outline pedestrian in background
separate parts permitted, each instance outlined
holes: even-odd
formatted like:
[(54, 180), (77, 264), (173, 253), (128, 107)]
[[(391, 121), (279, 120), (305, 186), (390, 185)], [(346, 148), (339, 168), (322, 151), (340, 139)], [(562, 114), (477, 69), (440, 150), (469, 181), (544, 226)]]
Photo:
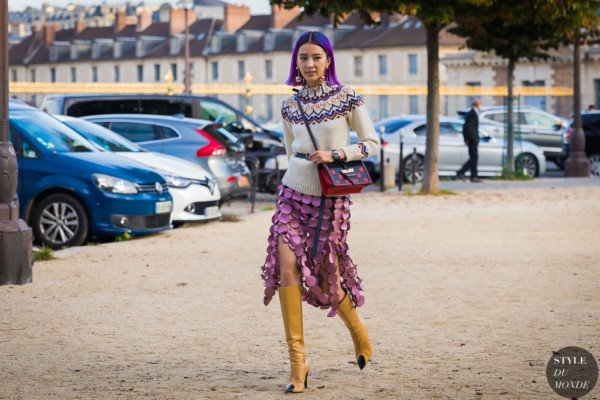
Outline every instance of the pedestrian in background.
[(464, 175), (470, 168), (470, 178), (471, 182), (477, 183), (481, 182), (478, 176), (477, 168), (478, 158), (479, 130), (479, 111), (481, 103), (480, 98), (475, 98), (472, 103), (472, 107), (465, 117), (465, 122), (463, 125), (462, 132), (465, 144), (468, 148), (469, 159), (464, 164), (457, 172), (457, 179), (465, 179)]
[[(329, 309), (328, 317), (340, 316), (350, 332), (354, 345), (356, 361), (361, 370), (371, 360), (372, 350), (366, 324), (359, 315), (356, 308), (362, 306), (365, 300), (361, 293), (363, 289), (356, 265), (350, 257), (346, 240), (350, 224), (350, 207), (352, 203), (349, 195), (325, 197), (322, 224), (318, 224), (322, 190), (317, 169), (319, 164), (342, 160), (349, 161), (358, 160), (378, 152), (379, 142), (362, 97), (351, 88), (340, 84), (336, 75), (333, 50), (327, 37), (319, 32), (306, 32), (299, 37), (293, 50), (289, 75), (286, 84), (293, 86), (302, 86), (297, 95), (286, 98), (282, 105), (282, 121), (289, 166), (283, 178), (276, 197), (276, 210), (273, 216), (268, 241), (267, 256), (261, 275), (265, 285), (264, 304), (268, 305), (274, 295), (278, 291), (291, 369), (285, 393), (303, 392), (306, 387), (310, 365), (308, 361), (304, 338), (302, 310), (302, 301), (322, 309)], [(301, 104), (317, 144), (313, 145), (299, 105)], [(349, 144), (349, 129), (357, 131), (360, 143)], [(316, 236), (319, 242), (314, 249)]]

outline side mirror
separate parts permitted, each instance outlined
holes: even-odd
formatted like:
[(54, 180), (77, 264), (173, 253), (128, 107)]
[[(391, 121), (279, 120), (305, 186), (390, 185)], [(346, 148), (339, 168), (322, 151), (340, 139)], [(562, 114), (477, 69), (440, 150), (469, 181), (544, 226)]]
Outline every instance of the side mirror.
[(559, 131), (564, 127), (562, 123), (561, 122), (557, 122), (557, 123), (553, 125), (554, 130)]
[(492, 139), (492, 137), (487, 135), (483, 135), (479, 137), (482, 142), (490, 142)]
[(229, 125), (231, 128), (232, 132), (243, 132), (244, 130), (242, 125), (238, 122), (234, 122)]

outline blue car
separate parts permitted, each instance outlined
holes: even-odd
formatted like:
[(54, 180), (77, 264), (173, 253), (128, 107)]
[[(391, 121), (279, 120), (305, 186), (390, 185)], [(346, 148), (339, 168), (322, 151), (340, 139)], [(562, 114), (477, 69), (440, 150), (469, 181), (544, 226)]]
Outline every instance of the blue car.
[(136, 235), (156, 232), (170, 228), (170, 214), (172, 207), (172, 200), (163, 177), (138, 163), (108, 152), (102, 152), (84, 138), (49, 115), (31, 107), (11, 101), (9, 105), (10, 140), (16, 150), (19, 172), (18, 187), (17, 191), (20, 202), (20, 215), (32, 227), (37, 241), (53, 248), (83, 244), (90, 236), (103, 237), (129, 233)]

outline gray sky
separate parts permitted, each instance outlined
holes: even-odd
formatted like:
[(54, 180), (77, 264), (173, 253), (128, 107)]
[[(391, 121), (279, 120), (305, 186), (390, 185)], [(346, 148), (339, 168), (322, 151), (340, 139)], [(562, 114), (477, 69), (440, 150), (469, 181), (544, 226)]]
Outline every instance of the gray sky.
[[(57, 6), (63, 7), (70, 3), (75, 3), (79, 4), (92, 5), (101, 4), (102, 0), (8, 0), (9, 10), (12, 11), (19, 11), (29, 6), (36, 8), (40, 8), (43, 3), (48, 3)], [(252, 14), (266, 14), (270, 13), (270, 6), (268, 0), (234, 0), (228, 2), (236, 4), (244, 4), (249, 6)], [(165, 2), (168, 2), (172, 4), (177, 4), (177, 0), (145, 0), (145, 4), (161, 4)], [(121, 1), (115, 0), (106, 0), (108, 4), (126, 3), (126, 0)], [(135, 4), (139, 1), (135, 0), (131, 2)]]

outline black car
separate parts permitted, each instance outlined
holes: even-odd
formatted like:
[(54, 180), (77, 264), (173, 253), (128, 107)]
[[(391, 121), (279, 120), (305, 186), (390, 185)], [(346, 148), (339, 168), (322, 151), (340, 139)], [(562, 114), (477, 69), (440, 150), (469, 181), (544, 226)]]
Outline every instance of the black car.
[[(582, 126), (585, 137), (585, 152), (590, 161), (591, 167), (591, 172), (593, 176), (600, 176), (600, 111), (582, 112)], [(573, 131), (573, 124), (572, 122), (563, 137), (563, 145), (561, 155), (562, 160), (566, 161), (571, 149), (571, 139)]]
[[(190, 95), (132, 94), (90, 95), (76, 94), (57, 94), (46, 96), (40, 108), (51, 114), (67, 115), (77, 117), (106, 114), (148, 114), (178, 116), (214, 121), (220, 123), (225, 129), (241, 139), (245, 146), (247, 161), (248, 166), (253, 170), (253, 166), (258, 164), (258, 188), (274, 193), (284, 171), (274, 171), (276, 165), (283, 169), (288, 168), (279, 155), (285, 154), (285, 149), (281, 139), (276, 133), (266, 129), (248, 116), (221, 100), (214, 97)], [(233, 150), (228, 146), (228, 150)]]

